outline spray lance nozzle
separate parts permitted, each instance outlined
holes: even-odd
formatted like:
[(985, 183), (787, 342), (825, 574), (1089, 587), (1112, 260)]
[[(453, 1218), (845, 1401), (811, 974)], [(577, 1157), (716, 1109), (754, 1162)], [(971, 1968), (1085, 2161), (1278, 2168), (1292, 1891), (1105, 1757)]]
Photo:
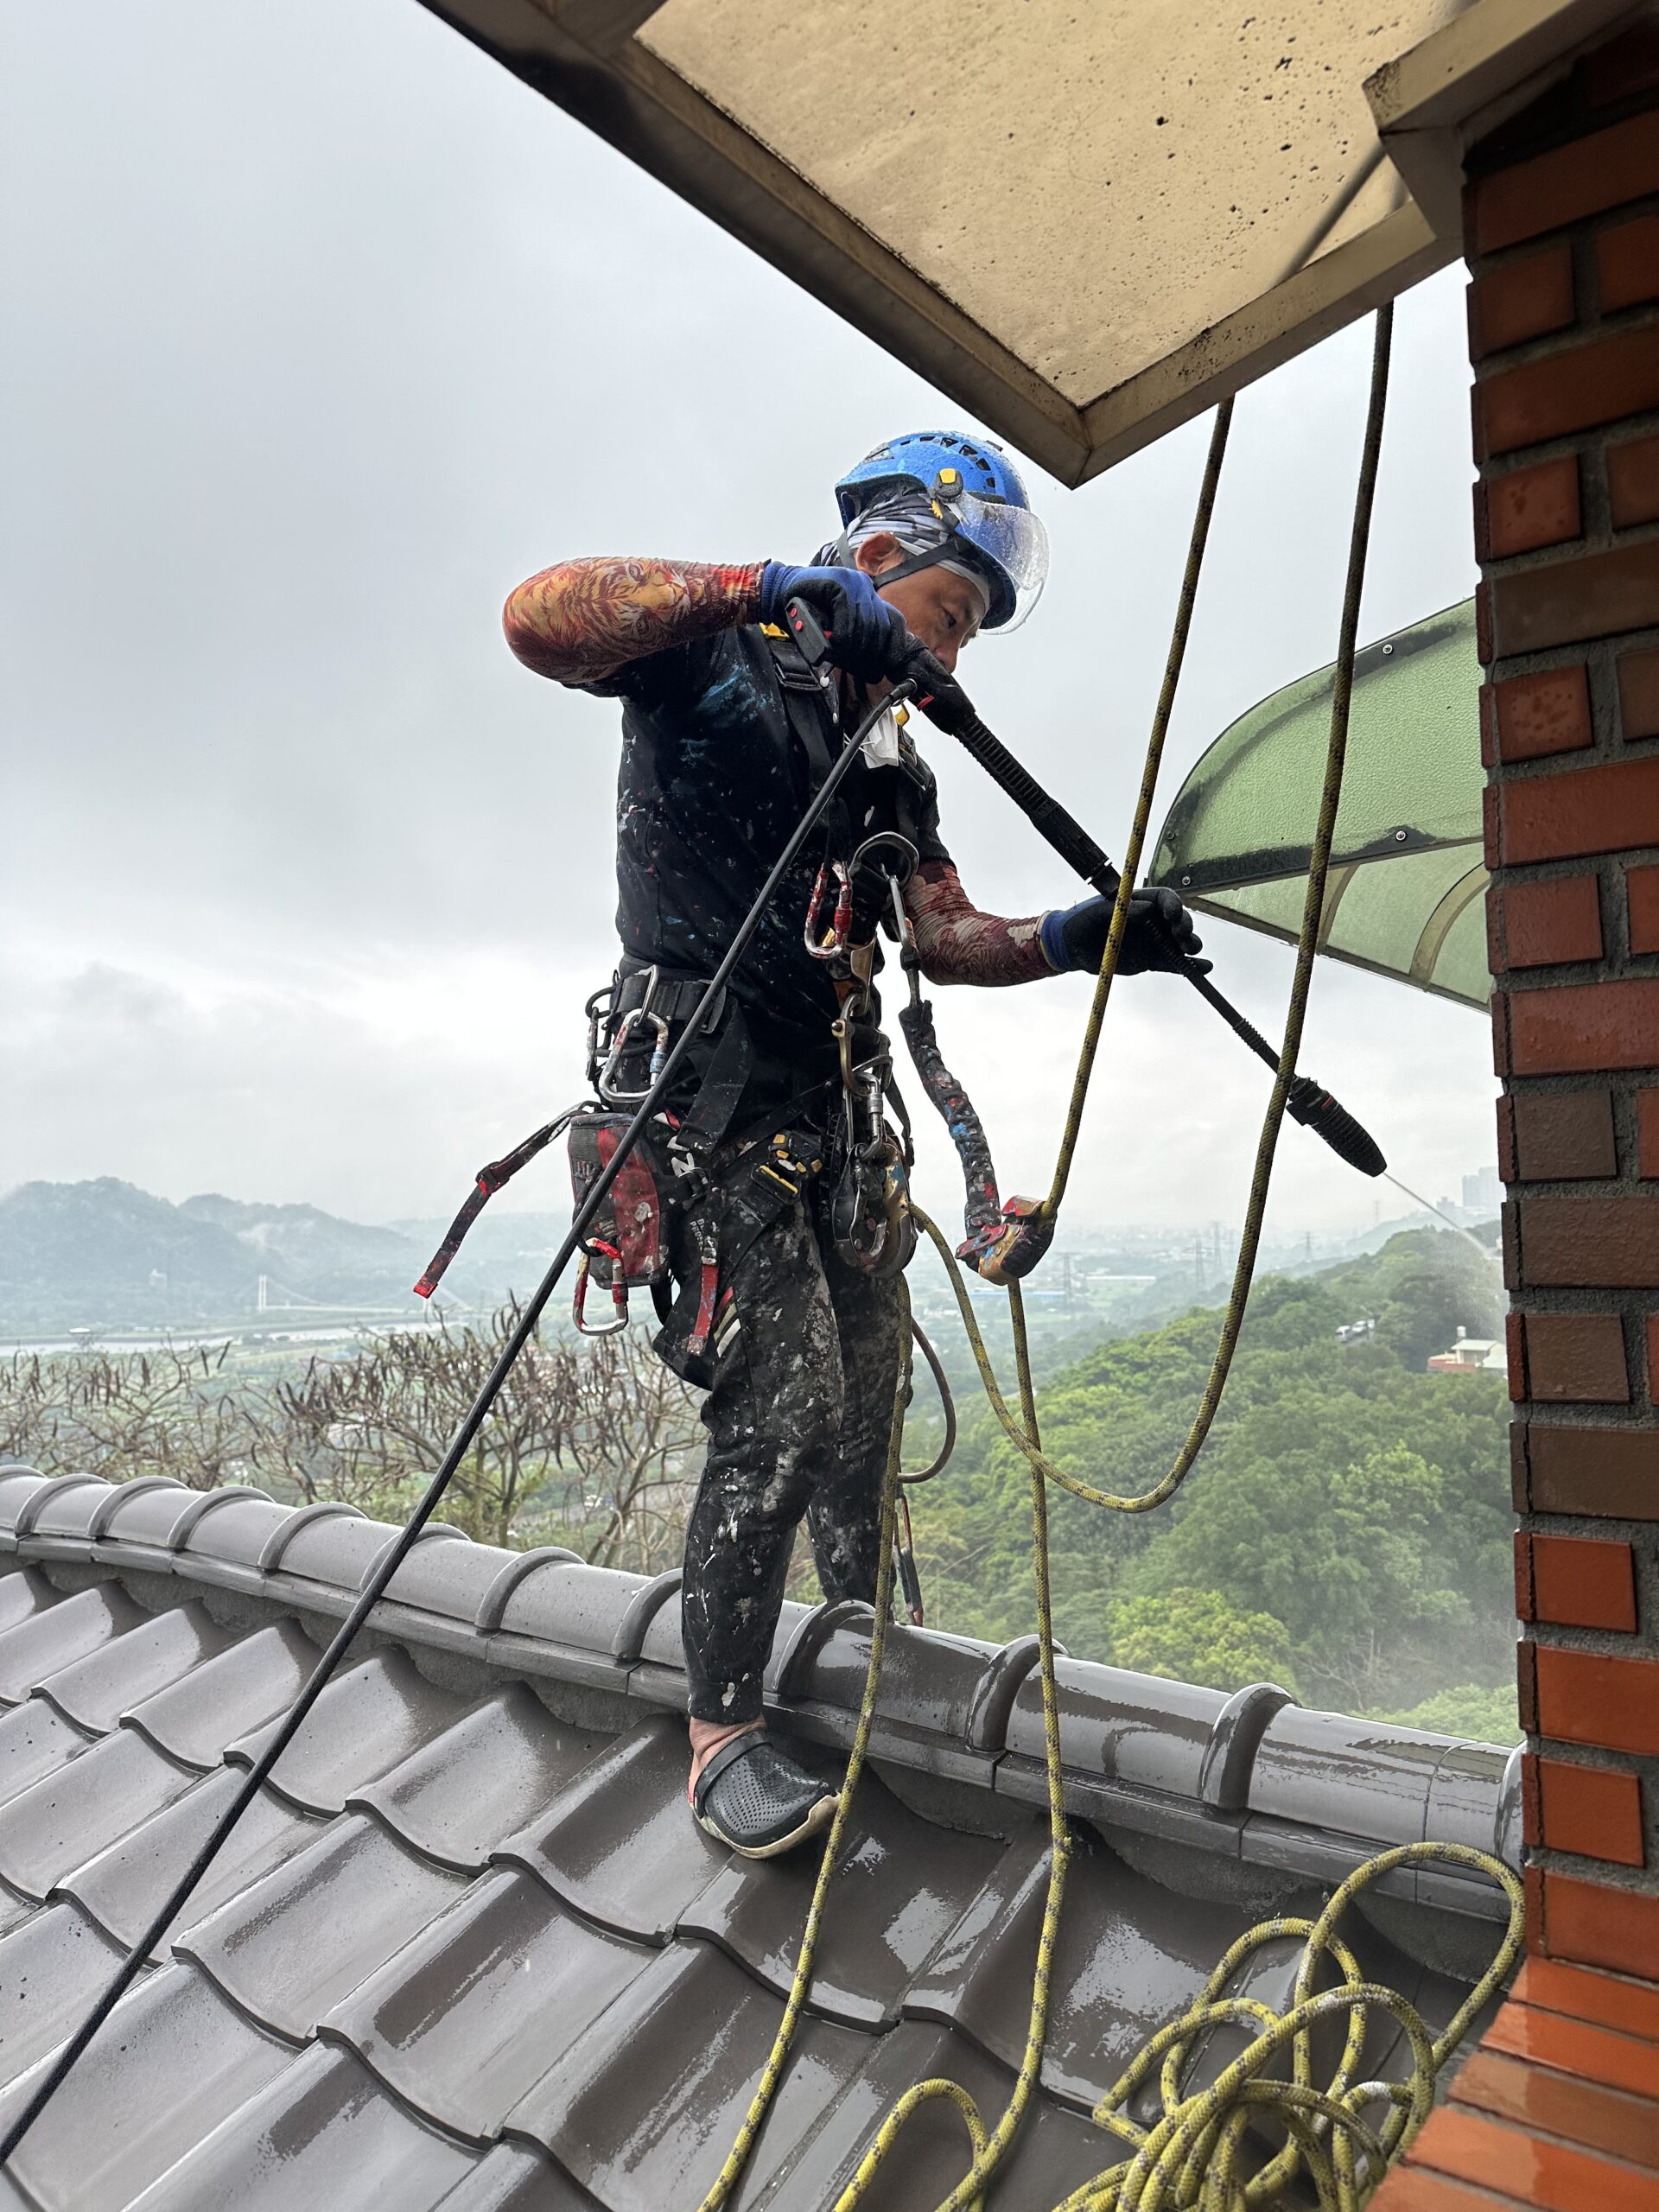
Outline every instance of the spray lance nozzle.
[(1371, 1135), (1340, 1103), (1310, 1076), (1298, 1076), (1288, 1088), (1285, 1106), (1292, 1117), (1322, 1138), (1341, 1159), (1363, 1174), (1375, 1178), (1386, 1173), (1387, 1160)]

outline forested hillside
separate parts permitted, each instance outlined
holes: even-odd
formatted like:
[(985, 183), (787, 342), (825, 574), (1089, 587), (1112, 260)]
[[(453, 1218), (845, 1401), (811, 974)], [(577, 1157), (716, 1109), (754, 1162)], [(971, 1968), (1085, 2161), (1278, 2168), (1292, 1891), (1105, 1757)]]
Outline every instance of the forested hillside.
[[(1304, 1280), (1268, 1279), (1256, 1287), (1222, 1413), (1194, 1471), (1171, 1505), (1146, 1516), (1103, 1511), (1055, 1489), (1051, 1498), (1057, 1631), (1073, 1653), (1225, 1688), (1271, 1676), (1320, 1705), (1397, 1713), (1474, 1685), (1488, 1694), (1462, 1703), (1501, 1717), (1512, 1696), (1512, 1571), (1503, 1382), (1499, 1376), (1426, 1374), (1421, 1363), (1463, 1325), (1481, 1334), (1493, 1327), (1499, 1293), (1491, 1265), (1452, 1236), (1399, 1236), (1376, 1257)], [(1149, 1489), (1170, 1465), (1200, 1399), (1219, 1331), (1218, 1310), (1096, 1349), (1046, 1382), (1039, 1397), (1044, 1444), (1059, 1465), (1097, 1487), (1132, 1495)], [(1028, 1629), (1033, 1620), (1029, 1488), (1024, 1460), (972, 1403), (951, 1471), (912, 1499), (931, 1619), (942, 1627), (1001, 1638)], [(1340, 1342), (1337, 1329), (1369, 1317), (1375, 1334)]]

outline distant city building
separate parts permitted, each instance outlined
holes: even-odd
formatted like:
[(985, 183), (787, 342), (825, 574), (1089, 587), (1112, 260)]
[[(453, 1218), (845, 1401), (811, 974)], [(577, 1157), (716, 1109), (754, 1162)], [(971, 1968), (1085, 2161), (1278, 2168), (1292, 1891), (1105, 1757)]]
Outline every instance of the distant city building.
[(1463, 1176), (1461, 1184), (1463, 1209), (1471, 1212), (1494, 1213), (1500, 1210), (1501, 1191), (1496, 1165), (1482, 1166), (1475, 1174)]

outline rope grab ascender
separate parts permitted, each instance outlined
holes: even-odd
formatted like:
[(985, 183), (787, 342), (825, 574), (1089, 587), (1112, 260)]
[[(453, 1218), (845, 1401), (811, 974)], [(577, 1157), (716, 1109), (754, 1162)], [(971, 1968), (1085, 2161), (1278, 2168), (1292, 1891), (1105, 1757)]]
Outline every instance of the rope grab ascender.
[[(1169, 1472), (1146, 1494), (1123, 1497), (1079, 1481), (1041, 1447), (1020, 1280), (1047, 1248), (1066, 1188), (1108, 1001), (1121, 956), (1190, 624), (1233, 407), (1227, 400), (1216, 415), (1168, 655), (1122, 874), (987, 731), (956, 685), (928, 656), (847, 736), (711, 978), (694, 988), (677, 1042), (659, 1025), (645, 1090), (625, 1126), (613, 1120), (594, 1146), (570, 1226), (406, 1524), (383, 1554), (310, 1675), (182, 1874), (0, 2139), (3, 2166), (146, 1964), (311, 1710), (438, 1507), (573, 1256), (607, 1258), (617, 1312), (621, 1252), (600, 1224), (641, 1136), (658, 1113), (790, 871), (877, 724), (896, 703), (918, 697), (1015, 798), (1052, 843), (1115, 903), (1051, 1186), (1044, 1199), (999, 1201), (982, 1131), (938, 1054), (898, 908), (900, 953), (912, 974), (912, 1004), (900, 1017), (927, 1091), (950, 1125), (969, 1183), (968, 1235), (960, 1258), (1008, 1294), (1020, 1410), (1005, 1401), (970, 1306), (957, 1251), (913, 1201), (907, 1215), (940, 1252), (993, 1414), (1029, 1467), (1050, 1837), (1049, 1872), (1023, 2057), (1007, 2107), (988, 2130), (968, 2090), (943, 2077), (913, 2085), (883, 2121), (834, 2212), (855, 2212), (909, 2116), (938, 2098), (960, 2111), (972, 2147), (969, 2170), (937, 2212), (976, 2212), (1022, 2120), (1039, 2076), (1069, 1854), (1049, 1575), (1046, 1482), (1111, 1511), (1149, 1511), (1179, 1489), (1208, 1435), (1226, 1384), (1253, 1277), (1277, 1139), (1287, 1110), (1368, 1174), (1382, 1171), (1381, 1153), (1329, 1095), (1296, 1072), (1342, 782), (1360, 599), (1385, 404), (1392, 308), (1378, 310), (1368, 418), (1352, 525), (1325, 770), (1289, 1006), (1277, 1054), (1200, 975), (1188, 978), (1276, 1071), (1257, 1147), (1247, 1217), (1218, 1346), (1197, 1415)], [(1123, 2154), (1053, 2212), (1247, 2212), (1299, 2179), (1313, 2187), (1322, 2212), (1357, 2212), (1428, 2114), (1440, 2069), (1512, 1968), (1522, 1941), (1521, 1885), (1501, 1862), (1465, 1847), (1423, 1842), (1381, 1854), (1340, 1885), (1317, 1920), (1270, 1919), (1235, 1942), (1189, 2009), (1152, 2037), (1093, 2114)], [(1491, 1966), (1438, 2039), (1402, 1996), (1365, 1980), (1337, 1924), (1357, 1893), (1395, 1868), (1428, 1861), (1478, 1872), (1500, 1885), (1510, 1905), (1509, 1928)], [(955, 1435), (947, 1390), (945, 1447), (931, 1467), (909, 1476), (899, 1468), (912, 1362), (908, 1341), (900, 1367), (882, 1491), (883, 1534), (868, 1672), (851, 1748), (779, 2029), (735, 2145), (698, 2212), (719, 2212), (740, 2179), (783, 2072), (810, 1988), (823, 1913), (872, 1735), (897, 1563), (913, 1618), (920, 1614), (902, 1486), (937, 1473)], [(1256, 1949), (1287, 1936), (1304, 1945), (1290, 2008), (1281, 2013), (1226, 1990)], [(429, 1292), (488, 1195), (556, 1135), (566, 1116), (486, 1169), (420, 1286)], [(1406, 2083), (1356, 2080), (1373, 2011), (1398, 2019), (1413, 2056)], [(1252, 2032), (1251, 2043), (1205, 2090), (1183, 2086), (1214, 2026)], [(1312, 2032), (1321, 2020), (1347, 2014), (1343, 2054), (1322, 2088), (1315, 2084)], [(1129, 2120), (1123, 2107), (1156, 2073), (1162, 2115), (1151, 2127)], [(1286, 2139), (1263, 2162), (1245, 2133), (1265, 2110)], [(909, 1327), (944, 1390), (938, 1360), (912, 1321)], [(880, 1095), (869, 1085), (867, 1137), (874, 1143)], [(887, 1192), (893, 1161), (873, 1161)], [(1289, 2051), (1290, 2079), (1268, 2072)], [(1334, 1967), (1337, 1986), (1315, 1988)]]

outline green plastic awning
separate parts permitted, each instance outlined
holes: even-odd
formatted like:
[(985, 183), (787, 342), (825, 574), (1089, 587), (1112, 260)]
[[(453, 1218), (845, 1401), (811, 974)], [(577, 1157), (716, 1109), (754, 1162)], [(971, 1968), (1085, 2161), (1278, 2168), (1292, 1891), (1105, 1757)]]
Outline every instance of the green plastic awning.
[[(1484, 1010), (1491, 990), (1484, 927), (1481, 826), (1483, 776), (1478, 733), (1478, 664), (1471, 600), (1366, 647), (1357, 658), (1346, 770), (1320, 931), (1322, 953)], [(1176, 888), (1191, 906), (1294, 943), (1299, 934), (1328, 737), (1333, 666), (1294, 681), (1248, 711), (1208, 747), (1172, 805), (1155, 849), (1148, 880)]]

